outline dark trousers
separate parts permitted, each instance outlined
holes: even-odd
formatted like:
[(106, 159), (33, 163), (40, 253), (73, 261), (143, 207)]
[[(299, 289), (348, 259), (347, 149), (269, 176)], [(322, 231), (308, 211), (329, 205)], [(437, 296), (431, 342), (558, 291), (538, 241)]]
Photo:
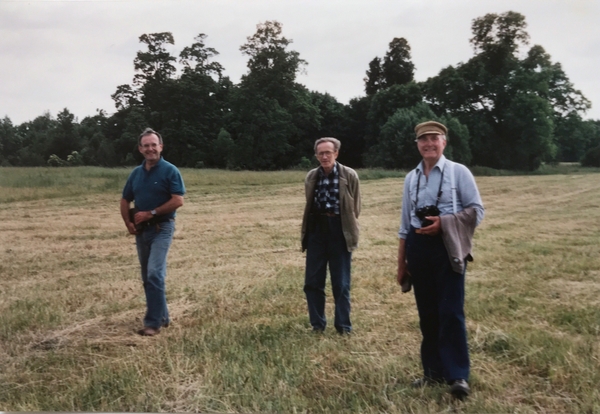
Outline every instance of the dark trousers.
[(425, 376), (433, 379), (450, 381), (458, 379), (468, 380), (470, 366), (464, 312), (464, 293), (465, 273), (460, 274), (453, 271), (441, 236), (429, 236), (416, 233), (412, 226), (406, 240), (406, 253), (408, 270), (411, 274), (420, 321), (420, 326), (423, 337), (421, 348), (421, 358)]
[(310, 232), (308, 238), (304, 292), (306, 296), (311, 326), (316, 329), (325, 329), (326, 325), (325, 308), (325, 289), (327, 264), (329, 264), (332, 288), (335, 304), (335, 317), (334, 326), (338, 332), (351, 331), (350, 307), (351, 261), (352, 253), (348, 251), (345, 239), (342, 231), (341, 220), (339, 216), (332, 217), (320, 216)]

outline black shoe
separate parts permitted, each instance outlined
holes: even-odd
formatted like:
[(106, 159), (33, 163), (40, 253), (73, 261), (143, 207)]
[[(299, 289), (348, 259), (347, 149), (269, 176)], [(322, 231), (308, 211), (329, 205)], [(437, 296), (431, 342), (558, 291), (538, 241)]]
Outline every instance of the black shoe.
[(412, 382), (411, 385), (412, 388), (422, 388), (428, 386), (434, 386), (439, 384), (442, 383), (442, 380), (435, 379), (427, 377), (422, 377)]
[(323, 334), (324, 332), (324, 328), (313, 327), (312, 332), (314, 334)]
[(341, 330), (336, 332), (339, 332), (337, 333), (343, 336), (347, 336), (351, 335), (351, 330)]
[(450, 388), (450, 393), (456, 398), (462, 400), (467, 397), (470, 393), (470, 388), (466, 380), (462, 379), (458, 379), (453, 381)]

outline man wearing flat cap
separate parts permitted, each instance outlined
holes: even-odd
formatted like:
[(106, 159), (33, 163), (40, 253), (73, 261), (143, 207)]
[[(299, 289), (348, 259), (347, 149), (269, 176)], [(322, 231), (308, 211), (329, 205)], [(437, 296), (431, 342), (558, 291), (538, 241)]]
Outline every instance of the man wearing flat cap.
[(412, 383), (414, 388), (444, 383), (449, 384), (452, 395), (461, 399), (469, 395), (470, 391), (468, 383), (470, 366), (464, 312), (464, 286), (467, 261), (472, 261), (471, 249), (474, 230), (484, 217), (484, 208), (474, 177), (465, 166), (446, 159), (443, 153), (447, 143), (448, 130), (443, 124), (433, 121), (428, 121), (415, 126), (417, 147), (423, 159), (405, 178), (402, 204), (397, 279), (403, 291), (414, 290), (422, 334), (421, 357), (424, 375)]

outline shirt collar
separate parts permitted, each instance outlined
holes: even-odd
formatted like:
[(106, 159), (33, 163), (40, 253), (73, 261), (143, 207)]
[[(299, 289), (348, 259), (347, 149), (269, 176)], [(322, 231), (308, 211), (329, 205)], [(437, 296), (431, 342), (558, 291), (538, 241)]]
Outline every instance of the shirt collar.
[[(151, 170), (159, 166), (163, 161), (163, 157), (161, 156), (159, 160), (150, 170)], [(146, 159), (144, 159), (141, 165), (144, 170), (149, 171), (145, 169)]]
[[(447, 161), (446, 157), (442, 154), (440, 158), (436, 164), (433, 168), (438, 168), (442, 173), (444, 169)], [(423, 162), (422, 160), (416, 168), (417, 172), (423, 173)]]
[[(332, 170), (329, 174), (330, 176), (333, 172), (334, 176), (334, 177), (338, 175), (338, 169), (337, 167), (338, 163), (336, 162)], [(319, 173), (320, 177), (326, 177), (329, 175), (325, 175), (324, 171), (322, 167), (323, 166), (319, 166)]]

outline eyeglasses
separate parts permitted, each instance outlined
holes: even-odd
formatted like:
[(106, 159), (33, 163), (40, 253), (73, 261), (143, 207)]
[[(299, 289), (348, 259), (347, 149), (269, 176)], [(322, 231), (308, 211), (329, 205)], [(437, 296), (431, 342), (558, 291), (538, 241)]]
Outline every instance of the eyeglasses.
[(415, 138), (415, 142), (420, 143), (427, 143), (425, 142), (437, 143), (441, 141), (443, 139), (441, 135), (423, 135), (416, 139)]
[(138, 146), (144, 149), (152, 148), (156, 148), (162, 144), (156, 143), (152, 143), (148, 144), (141, 144)]
[(317, 158), (321, 158), (326, 157), (324, 156), (330, 157), (335, 153), (331, 151), (324, 151), (322, 152), (316, 153)]

